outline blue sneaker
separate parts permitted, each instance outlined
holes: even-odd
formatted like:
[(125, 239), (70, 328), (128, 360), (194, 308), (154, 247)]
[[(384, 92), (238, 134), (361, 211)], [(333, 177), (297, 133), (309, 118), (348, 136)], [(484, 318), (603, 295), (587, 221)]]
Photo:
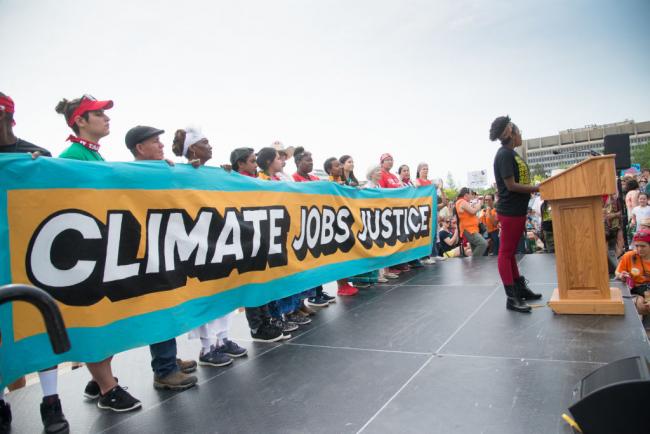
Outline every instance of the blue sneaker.
[(321, 297), (311, 297), (306, 300), (306, 304), (311, 307), (326, 307), (330, 304), (329, 303), (328, 301)]
[(211, 351), (204, 354), (200, 354), (198, 365), (208, 366), (221, 367), (229, 365), (234, 361), (224, 353), (219, 351), (219, 349), (214, 346), (211, 346)]
[(223, 339), (224, 344), (216, 348), (220, 353), (224, 353), (228, 356), (236, 358), (246, 356), (247, 354), (247, 349), (239, 346), (239, 345), (232, 341), (227, 339)]

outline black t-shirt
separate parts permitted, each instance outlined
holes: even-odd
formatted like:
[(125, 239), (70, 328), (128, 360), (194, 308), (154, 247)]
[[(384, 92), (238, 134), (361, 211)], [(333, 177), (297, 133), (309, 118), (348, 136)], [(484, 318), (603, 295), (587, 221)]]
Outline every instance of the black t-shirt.
[(0, 153), (24, 153), (28, 152), (32, 153), (38, 151), (43, 156), (51, 157), (51, 153), (47, 150), (24, 140), (18, 139), (16, 143), (12, 144), (13, 145), (0, 146)]
[(515, 182), (521, 184), (530, 184), (530, 173), (528, 167), (522, 158), (512, 149), (502, 146), (497, 152), (494, 161), (494, 174), (497, 186), (499, 198), (496, 204), (497, 213), (508, 216), (523, 216), (527, 214), (527, 210), (530, 197), (529, 193), (510, 192), (505, 185), (504, 178), (514, 177)]
[(451, 246), (447, 244), (444, 240), (452, 238), (452, 233), (449, 232), (443, 229), (439, 231), (439, 237), (440, 241), (438, 244), (438, 251), (439, 255), (441, 255), (453, 249), (456, 246)]

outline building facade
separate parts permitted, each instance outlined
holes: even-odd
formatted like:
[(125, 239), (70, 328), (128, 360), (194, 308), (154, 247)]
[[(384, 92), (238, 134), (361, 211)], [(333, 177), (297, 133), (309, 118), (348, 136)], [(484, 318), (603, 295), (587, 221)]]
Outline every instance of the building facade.
[(590, 151), (604, 152), (604, 137), (611, 134), (629, 134), (631, 151), (636, 147), (650, 141), (650, 121), (638, 122), (630, 120), (602, 125), (589, 125), (582, 128), (561, 131), (556, 135), (523, 140), (522, 146), (517, 150), (534, 172), (539, 166), (548, 174), (554, 169), (565, 168), (581, 161), (588, 157)]

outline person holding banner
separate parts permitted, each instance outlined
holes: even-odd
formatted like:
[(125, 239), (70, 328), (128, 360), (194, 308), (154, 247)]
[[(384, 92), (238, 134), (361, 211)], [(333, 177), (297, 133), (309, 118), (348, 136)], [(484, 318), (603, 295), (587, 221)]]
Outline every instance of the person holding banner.
[[(269, 303), (264, 305), (255, 307), (245, 307), (245, 312), (251, 335), (254, 341), (269, 342), (273, 342), (291, 338), (290, 334), (285, 334), (282, 328), (272, 324), (272, 320)], [(243, 176), (254, 178), (262, 178), (264, 172), (257, 172), (258, 163), (260, 160), (259, 155), (255, 155), (253, 148), (237, 148), (231, 152), (230, 159), (231, 164), (234, 171)], [(274, 180), (280, 180), (280, 178), (274, 176)], [(254, 166), (251, 158), (255, 157)], [(281, 159), (281, 165), (285, 165)]]
[[(155, 389), (185, 390), (195, 385), (198, 380), (196, 376), (187, 375), (196, 370), (197, 363), (192, 360), (182, 360), (177, 358), (177, 339), (173, 338), (162, 342), (149, 345), (152, 358), (151, 365), (154, 375), (153, 385)], [(160, 140), (160, 135), (164, 133), (164, 130), (146, 126), (137, 126), (127, 131), (124, 142), (133, 155), (136, 161), (157, 161), (164, 160), (164, 146)]]
[(244, 147), (240, 148), (237, 148), (231, 152), (230, 159), (232, 170), (244, 176), (255, 178), (257, 177), (257, 159), (253, 148)]
[[(62, 410), (61, 402), (58, 395), (58, 365), (38, 372), (39, 380), (43, 394), (43, 398), (40, 407), (41, 417), (45, 433), (68, 433), (69, 425)], [(49, 151), (16, 137), (13, 131), (15, 107), (12, 99), (0, 91), (0, 153), (21, 153), (26, 152), (31, 153), (33, 158), (40, 156), (51, 156)], [(0, 390), (0, 432), (9, 431), (12, 418), (10, 406), (4, 399), (4, 390)], [(8, 389), (13, 390), (11, 384)], [(24, 384), (15, 387), (24, 387)]]
[[(379, 187), (384, 188), (399, 188), (403, 186), (402, 183), (398, 177), (390, 172), (395, 161), (390, 153), (385, 153), (380, 156), (381, 176), (378, 182)], [(399, 275), (402, 273), (410, 270), (409, 264), (399, 264), (387, 269), (390, 274), (395, 274)]]
[[(61, 154), (59, 158), (87, 161), (105, 161), (99, 152), (100, 146), (99, 141), (110, 133), (109, 118), (104, 111), (113, 107), (113, 100), (99, 101), (87, 94), (79, 98), (69, 101), (63, 98), (57, 105), (54, 111), (63, 115), (67, 124), (77, 136), (70, 135), (67, 140), (72, 144)], [(84, 391), (84, 396), (88, 399), (93, 400), (97, 399), (97, 406), (101, 409), (106, 409), (118, 412), (124, 412), (141, 408), (141, 402), (135, 398), (119, 385), (112, 372), (111, 362), (113, 355), (104, 360), (97, 362), (85, 363), (92, 376)]]
[[(339, 160), (334, 157), (330, 157), (324, 161), (324, 170), (329, 176), (329, 180), (336, 183), (344, 185), (342, 178), (342, 168)], [(348, 279), (338, 279), (337, 284), (338, 289), (336, 294), (339, 296), (354, 296), (359, 292), (358, 288), (350, 284)], [(369, 286), (369, 284), (362, 284), (365, 286)]]
[[(307, 151), (301, 146), (294, 151), (294, 160), (298, 170), (291, 176), (295, 182), (302, 182), (319, 181), (319, 178), (311, 174), (313, 167), (313, 159), (311, 153)], [(335, 303), (336, 299), (323, 291), (322, 285), (318, 285), (320, 286), (304, 292), (307, 296), (307, 305), (315, 307), (327, 307), (331, 303)]]
[(339, 158), (342, 168), (342, 179), (344, 184), (350, 186), (354, 187), (358, 187), (359, 183), (353, 172), (354, 168), (354, 162), (351, 156), (347, 155), (344, 155)]
[[(190, 331), (188, 335), (190, 339), (200, 338), (201, 348), (199, 355), (199, 365), (205, 366), (220, 367), (230, 365), (234, 358), (242, 357), (247, 355), (247, 350), (228, 338), (228, 333), (233, 312), (215, 319)], [(190, 164), (204, 166), (212, 157), (212, 148), (207, 138), (199, 128), (188, 127), (176, 131), (173, 139), (172, 150), (175, 155), (188, 159)], [(236, 162), (242, 159), (237, 157)]]
[(524, 313), (531, 312), (531, 308), (525, 300), (533, 300), (542, 298), (541, 294), (534, 293), (527, 285), (525, 277), (520, 275), (515, 255), (518, 243), (525, 229), (528, 204), (532, 193), (539, 191), (538, 187), (530, 184), (530, 173), (527, 165), (514, 149), (522, 144), (521, 134), (517, 126), (512, 122), (508, 116), (502, 116), (495, 119), (491, 126), (489, 136), (491, 141), (499, 140), (502, 144), (495, 156), (493, 164), (499, 199), (496, 203), (497, 216), (501, 226), (498, 260), (498, 268), (507, 298), (506, 309)]
[(404, 164), (399, 167), (398, 172), (402, 185), (403, 186), (414, 186), (414, 184), (410, 177), (410, 169), (408, 165)]
[[(287, 339), (291, 337), (290, 332), (297, 330), (300, 325), (305, 325), (311, 323), (309, 315), (300, 311), (299, 308), (302, 304), (300, 294), (294, 294), (268, 303), (268, 309), (272, 318), (270, 323), (283, 331), (283, 339)], [(275, 148), (269, 147), (264, 147), (257, 154), (259, 165), (262, 170), (258, 175), (260, 179), (270, 181), (281, 181), (279, 174), (284, 164), (279, 152)]]

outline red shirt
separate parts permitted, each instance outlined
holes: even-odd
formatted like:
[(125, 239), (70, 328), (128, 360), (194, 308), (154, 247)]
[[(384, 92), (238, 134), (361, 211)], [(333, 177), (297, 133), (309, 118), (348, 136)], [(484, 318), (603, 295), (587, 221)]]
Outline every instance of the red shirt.
[(297, 172), (292, 175), (293, 180), (296, 182), (301, 182), (316, 181), (320, 181), (320, 178), (310, 174), (308, 174), (308, 178), (306, 178), (301, 175)]
[(397, 176), (389, 172), (382, 169), (381, 174), (381, 178), (378, 183), (382, 188), (397, 188), (402, 187), (402, 183)]

